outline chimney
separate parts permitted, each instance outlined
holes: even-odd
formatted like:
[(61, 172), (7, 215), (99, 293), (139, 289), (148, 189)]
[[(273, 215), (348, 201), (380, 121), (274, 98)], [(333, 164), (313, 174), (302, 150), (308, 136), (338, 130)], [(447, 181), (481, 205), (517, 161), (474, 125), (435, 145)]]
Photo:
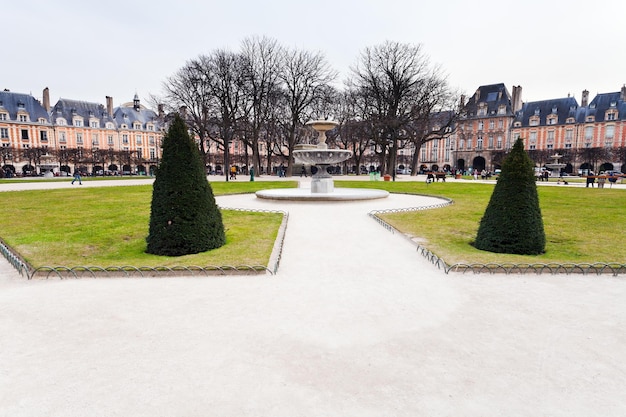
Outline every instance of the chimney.
[(459, 104), (459, 108), (462, 109), (465, 107), (465, 102), (466, 98), (464, 94), (462, 95), (461, 95)]
[(480, 88), (476, 90), (475, 96), (475, 100), (477, 103), (480, 99)]
[(514, 114), (521, 110), (522, 108), (522, 87), (520, 86), (513, 86), (512, 93), (512, 110)]
[(159, 119), (163, 119), (164, 117), (164, 104), (158, 104), (158, 117)]
[(581, 107), (587, 107), (589, 103), (589, 91), (587, 90), (583, 90), (582, 95), (581, 103)]
[(42, 98), (44, 110), (49, 113), (50, 111), (50, 102), (49, 89), (47, 86), (43, 91), (43, 96)]
[(113, 118), (113, 98), (109, 96), (106, 96), (106, 106), (109, 117)]
[(626, 101), (626, 84), (621, 88), (620, 99), (620, 100), (625, 101)]

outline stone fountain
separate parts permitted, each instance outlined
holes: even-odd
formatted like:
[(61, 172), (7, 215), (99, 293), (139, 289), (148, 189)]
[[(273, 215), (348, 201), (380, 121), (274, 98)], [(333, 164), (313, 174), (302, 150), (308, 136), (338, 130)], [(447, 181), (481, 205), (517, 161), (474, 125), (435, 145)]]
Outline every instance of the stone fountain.
[(566, 164), (558, 162), (561, 157), (562, 159), (562, 156), (557, 153), (555, 154), (550, 157), (555, 162), (550, 163), (546, 163), (545, 166), (551, 170), (551, 176), (554, 177), (560, 177), (561, 169), (565, 167), (567, 165)]
[(338, 124), (337, 122), (328, 120), (316, 120), (306, 123), (319, 133), (318, 138), (318, 144), (316, 148), (312, 149), (297, 150), (293, 152), (294, 157), (297, 162), (313, 165), (317, 167), (317, 172), (312, 175), (311, 188), (311, 193), (332, 193), (334, 190), (334, 182), (332, 176), (327, 172), (327, 168), (332, 164), (342, 162), (348, 159), (352, 156), (352, 152), (348, 150), (343, 150), (337, 149), (329, 150), (326, 141), (326, 132), (335, 128)]
[(313, 165), (317, 167), (317, 172), (312, 175), (310, 190), (305, 188), (287, 189), (263, 190), (256, 192), (257, 197), (266, 199), (289, 200), (310, 200), (317, 201), (340, 200), (362, 200), (384, 198), (389, 195), (388, 191), (369, 189), (357, 189), (341, 188), (335, 189), (333, 177), (326, 171), (330, 165), (345, 161), (352, 156), (352, 152), (348, 150), (334, 149), (329, 149), (326, 143), (326, 132), (335, 128), (339, 123), (329, 120), (313, 120), (306, 124), (318, 132), (318, 143), (316, 147), (292, 151), (294, 158), (297, 162)]

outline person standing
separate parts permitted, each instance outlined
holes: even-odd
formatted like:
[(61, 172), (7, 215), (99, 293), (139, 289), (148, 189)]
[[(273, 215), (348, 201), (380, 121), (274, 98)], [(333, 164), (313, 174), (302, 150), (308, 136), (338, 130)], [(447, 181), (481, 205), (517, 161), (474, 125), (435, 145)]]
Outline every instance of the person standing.
[(73, 185), (75, 181), (78, 181), (80, 186), (81, 184), (82, 186), (82, 181), (80, 173), (81, 172), (77, 169), (76, 169), (73, 176), (73, 179), (71, 183)]

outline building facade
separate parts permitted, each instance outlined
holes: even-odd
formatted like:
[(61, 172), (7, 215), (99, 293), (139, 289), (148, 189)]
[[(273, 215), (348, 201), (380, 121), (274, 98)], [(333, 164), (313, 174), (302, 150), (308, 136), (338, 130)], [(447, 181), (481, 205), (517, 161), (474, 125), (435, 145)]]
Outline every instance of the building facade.
[(164, 116), (142, 106), (136, 94), (132, 101), (113, 109), (113, 99), (106, 96), (106, 106), (102, 104), (62, 98), (51, 108), (49, 90), (45, 88), (41, 102), (30, 95), (6, 91), (0, 92), (0, 143), (2, 147), (2, 167), (7, 171), (20, 174), (41, 174), (50, 173), (56, 175), (76, 169), (94, 174), (147, 173), (157, 166), (160, 155), (164, 124)]

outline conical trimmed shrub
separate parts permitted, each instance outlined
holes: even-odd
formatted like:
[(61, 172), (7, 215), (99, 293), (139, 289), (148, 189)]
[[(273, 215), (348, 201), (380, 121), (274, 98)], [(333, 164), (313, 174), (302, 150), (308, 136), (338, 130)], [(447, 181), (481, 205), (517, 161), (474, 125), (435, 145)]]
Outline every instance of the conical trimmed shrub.
[(534, 164), (525, 151), (522, 139), (518, 139), (503, 163), (501, 172), (484, 215), (481, 221), (474, 245), (477, 249), (499, 253), (533, 255), (542, 254), (545, 250), (546, 240), (534, 173)]
[(216, 204), (212, 189), (206, 178), (205, 169), (199, 150), (187, 131), (184, 121), (177, 114), (163, 141), (163, 154), (153, 187), (148, 240), (146, 253), (169, 256), (178, 256), (198, 253), (221, 247), (225, 242), (225, 233), (221, 213)]

